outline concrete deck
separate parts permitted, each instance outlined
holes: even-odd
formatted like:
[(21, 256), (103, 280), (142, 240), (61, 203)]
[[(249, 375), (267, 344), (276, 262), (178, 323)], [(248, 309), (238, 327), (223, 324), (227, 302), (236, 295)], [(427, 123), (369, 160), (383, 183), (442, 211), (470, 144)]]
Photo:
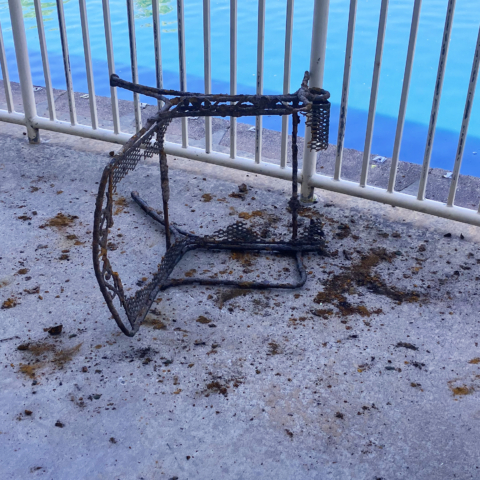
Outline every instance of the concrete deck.
[[(307, 284), (297, 291), (245, 292), (223, 288), (181, 287), (161, 294), (145, 325), (133, 340), (121, 334), (110, 316), (94, 277), (91, 258), (91, 229), (97, 185), (109, 151), (119, 147), (42, 131), (43, 144), (29, 146), (19, 127), (0, 124), (0, 306), (1, 389), (0, 394), (0, 475), (1, 479), (259, 479), (480, 479), (480, 349), (479, 345), (480, 229), (404, 210), (321, 191), (319, 203), (302, 211), (302, 222), (313, 216), (323, 221), (331, 257), (306, 256)], [(289, 183), (179, 159), (170, 158), (172, 220), (198, 233), (213, 231), (259, 211), (245, 221), (273, 235), (287, 231)], [(158, 165), (155, 160), (143, 163), (120, 184), (112, 259), (129, 289), (152, 271), (164, 251), (162, 231), (133, 204), (128, 193), (136, 188), (154, 205), (159, 205)], [(203, 275), (285, 278), (295, 273), (290, 260), (264, 256), (192, 252), (177, 268), (174, 276)], [(245, 199), (230, 197), (243, 182), (249, 187)], [(61, 335), (52, 337), (45, 329), (62, 323)], [(50, 221), (60, 213), (72, 216), (63, 225)], [(356, 163), (347, 151), (346, 164)]]

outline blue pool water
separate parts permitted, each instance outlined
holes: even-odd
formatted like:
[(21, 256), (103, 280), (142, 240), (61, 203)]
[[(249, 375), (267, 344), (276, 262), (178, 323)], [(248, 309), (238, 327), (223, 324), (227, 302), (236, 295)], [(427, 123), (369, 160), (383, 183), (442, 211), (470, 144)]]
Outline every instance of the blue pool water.
[[(457, 0), (450, 47), (432, 157), (432, 166), (451, 170), (453, 166), (480, 19), (478, 0)], [(447, 0), (428, 0), (423, 3), (400, 159), (417, 163), (422, 163), (445, 17)], [(408, 42), (413, 0), (390, 0), (372, 149), (372, 153), (390, 156), (392, 152)], [(363, 150), (379, 15), (380, 0), (359, 0), (356, 28), (345, 147)], [(346, 0), (331, 0), (330, 7), (324, 87), (331, 92), (332, 110), (330, 143), (336, 143), (338, 120), (338, 106), (340, 102), (349, 4)], [(265, 94), (282, 92), (285, 24), (285, 0), (266, 0), (265, 72), (264, 77)], [(241, 0), (238, 4), (238, 93), (255, 92), (257, 17), (258, 0)], [(212, 0), (211, 10), (212, 40), (212, 75), (214, 92), (229, 92), (229, 0)], [(198, 0), (185, 0), (186, 47), (188, 90), (203, 91), (203, 43), (202, 2)], [(308, 69), (313, 5), (313, 0), (297, 0), (295, 7), (291, 91), (298, 89), (304, 71)], [(178, 61), (176, 0), (160, 0), (162, 52), (165, 88), (178, 88)], [(155, 76), (151, 8), (151, 0), (135, 0), (137, 46), (140, 83), (155, 85)], [(109, 92), (101, 0), (87, 0), (91, 43), (97, 94), (108, 96)], [(82, 39), (77, 0), (65, 0), (64, 4), (75, 91), (87, 91)], [(121, 78), (131, 78), (125, 0), (110, 0), (116, 69)], [(55, 1), (42, 3), (54, 88), (65, 88)], [(480, 95), (478, 91), (473, 106), (461, 173), (480, 176)], [(44, 85), (33, 0), (22, 0), (27, 33), (34, 85)], [(0, 0), (0, 16), (12, 81), (18, 81), (7, 0)], [(280, 118), (264, 118), (264, 127), (280, 130)], [(119, 91), (120, 98), (131, 99), (131, 93)], [(152, 99), (142, 98), (150, 104)]]

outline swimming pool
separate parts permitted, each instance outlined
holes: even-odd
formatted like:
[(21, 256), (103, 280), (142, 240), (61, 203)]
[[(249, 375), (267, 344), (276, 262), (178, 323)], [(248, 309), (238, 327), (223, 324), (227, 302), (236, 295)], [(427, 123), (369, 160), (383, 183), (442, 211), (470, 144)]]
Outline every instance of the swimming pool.
[[(431, 166), (452, 170), (480, 18), (479, 0), (457, 0), (443, 90), (432, 156)], [(401, 154), (401, 160), (422, 163), (446, 11), (447, 0), (427, 0), (422, 7)], [(391, 157), (392, 152), (414, 0), (390, 0), (372, 149), (372, 153)], [(345, 147), (363, 150), (381, 0), (359, 0), (357, 13)], [(331, 92), (332, 112), (330, 143), (336, 143), (339, 106), (341, 94), (349, 3), (345, 0), (331, 0), (330, 7), (324, 87)], [(278, 93), (282, 91), (285, 24), (285, 0), (266, 0), (264, 93)], [(238, 5), (238, 93), (251, 93), (255, 91), (256, 66), (257, 0), (242, 0)], [(212, 65), (212, 92), (229, 92), (229, 0), (211, 1)], [(203, 91), (203, 41), (202, 2), (198, 0), (185, 0), (185, 23), (188, 90)], [(291, 89), (296, 90), (309, 63), (313, 0), (296, 0), (294, 15), (293, 48)], [(178, 69), (177, 21), (175, 0), (160, 0), (162, 53), (165, 88), (179, 88)], [(151, 0), (135, 0), (136, 32), (140, 83), (155, 85), (155, 75), (151, 7)], [(87, 0), (91, 44), (97, 95), (109, 96), (108, 75), (101, 0)], [(78, 1), (64, 0), (65, 13), (75, 91), (87, 91), (87, 87)], [(116, 71), (123, 78), (131, 78), (125, 0), (110, 0)], [(54, 88), (65, 88), (65, 82), (55, 2), (42, 2), (44, 20)], [(473, 106), (461, 173), (480, 176), (480, 93), (477, 93)], [(33, 0), (22, 0), (34, 85), (44, 85), (43, 73), (33, 4)], [(18, 82), (7, 0), (0, 0), (0, 15), (11, 79)], [(264, 127), (281, 130), (280, 118), (264, 118)], [(119, 91), (120, 98), (131, 99), (131, 93)], [(151, 104), (151, 99), (141, 98)]]

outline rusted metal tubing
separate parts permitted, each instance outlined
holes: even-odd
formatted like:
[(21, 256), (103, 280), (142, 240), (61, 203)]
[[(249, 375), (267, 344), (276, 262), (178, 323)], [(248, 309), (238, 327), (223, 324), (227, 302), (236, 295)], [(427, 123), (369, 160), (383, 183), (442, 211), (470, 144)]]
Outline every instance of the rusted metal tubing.
[[(145, 93), (165, 101), (157, 114), (150, 118), (139, 132), (131, 137), (120, 151), (105, 168), (100, 182), (94, 217), (93, 260), (96, 277), (107, 304), (119, 328), (128, 336), (133, 336), (138, 330), (153, 302), (160, 291), (176, 286), (192, 284), (234, 286), (247, 289), (259, 289), (272, 288), (295, 289), (304, 285), (307, 279), (302, 259), (303, 252), (315, 252), (326, 255), (322, 226), (313, 220), (302, 232), (298, 232), (298, 160), (297, 133), (300, 112), (306, 114), (312, 133), (309, 143), (311, 149), (318, 150), (328, 147), (328, 120), (329, 110), (328, 91), (308, 87), (308, 72), (300, 88), (295, 94), (280, 96), (257, 95), (253, 96), (238, 96), (199, 94), (185, 94), (171, 99), (172, 92), (125, 82), (112, 74), (111, 81), (112, 86), (122, 86), (137, 93)], [(173, 118), (225, 116), (237, 117), (252, 114), (293, 115), (292, 152), (292, 195), (289, 203), (292, 217), (292, 238), (288, 241), (268, 240), (242, 222), (237, 222), (210, 235), (198, 236), (184, 231), (170, 223), (169, 206), (170, 189), (165, 141), (165, 134), (169, 124)], [(135, 169), (140, 160), (158, 154), (160, 158), (160, 184), (162, 193), (163, 211), (161, 215), (146, 203), (137, 192), (132, 192), (132, 197), (145, 213), (165, 227), (166, 250), (157, 272), (151, 281), (127, 298), (119, 274), (113, 270), (108, 257), (108, 234), (113, 225), (113, 196), (117, 185), (129, 172)], [(278, 283), (196, 278), (177, 280), (170, 279), (171, 274), (186, 252), (197, 249), (212, 250), (269, 251), (296, 257), (299, 278), (295, 281)], [(115, 303), (124, 309), (130, 326), (126, 326)], [(278, 169), (285, 175), (290, 175), (285, 169)]]

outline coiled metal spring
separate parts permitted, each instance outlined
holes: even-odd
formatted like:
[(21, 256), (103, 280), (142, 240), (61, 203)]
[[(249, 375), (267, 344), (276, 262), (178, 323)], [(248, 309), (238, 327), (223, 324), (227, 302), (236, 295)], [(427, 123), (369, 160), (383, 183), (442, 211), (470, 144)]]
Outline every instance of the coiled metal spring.
[(310, 127), (311, 131), (311, 137), (308, 143), (308, 146), (311, 151), (315, 151), (326, 150), (328, 147), (330, 108), (330, 103), (327, 101), (322, 101), (320, 102), (314, 101), (312, 105), (312, 110), (307, 114), (306, 125)]

